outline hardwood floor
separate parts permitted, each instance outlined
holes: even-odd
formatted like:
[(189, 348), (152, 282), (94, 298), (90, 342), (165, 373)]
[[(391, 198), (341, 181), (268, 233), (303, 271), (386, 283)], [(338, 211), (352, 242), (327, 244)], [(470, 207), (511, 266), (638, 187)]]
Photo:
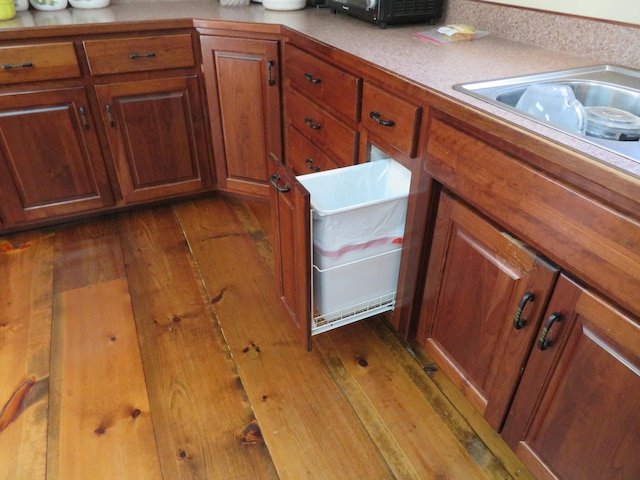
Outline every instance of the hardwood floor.
[[(312, 353), (301, 348), (275, 297), (268, 205), (217, 197), (115, 215), (77, 224), (0, 237), (0, 480), (143, 479), (483, 479), (532, 478), (513, 454), (463, 406), (456, 409), (422, 368), (427, 359), (415, 357), (379, 317), (316, 336)], [(446, 391), (446, 379), (434, 376)]]

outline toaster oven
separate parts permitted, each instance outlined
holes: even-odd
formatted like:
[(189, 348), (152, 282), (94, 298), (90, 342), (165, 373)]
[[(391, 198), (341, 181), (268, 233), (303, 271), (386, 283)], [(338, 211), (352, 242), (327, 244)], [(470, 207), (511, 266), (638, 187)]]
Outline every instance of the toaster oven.
[(388, 24), (401, 23), (409, 23), (428, 22), (432, 24), (441, 17), (443, 9), (443, 0), (328, 0), (328, 5), (332, 13), (344, 13), (363, 20), (378, 24), (382, 28), (386, 28)]

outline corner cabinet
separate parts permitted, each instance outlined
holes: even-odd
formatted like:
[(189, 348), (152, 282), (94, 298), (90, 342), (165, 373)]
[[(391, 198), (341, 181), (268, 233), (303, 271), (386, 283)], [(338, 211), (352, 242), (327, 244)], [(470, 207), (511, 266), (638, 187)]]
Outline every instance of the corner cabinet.
[(246, 38), (235, 38), (202, 34), (200, 39), (214, 153), (216, 165), (216, 173), (219, 189), (235, 193), (268, 197), (267, 166), (269, 153), (282, 157), (282, 123), (281, 119), (279, 43), (276, 39)]

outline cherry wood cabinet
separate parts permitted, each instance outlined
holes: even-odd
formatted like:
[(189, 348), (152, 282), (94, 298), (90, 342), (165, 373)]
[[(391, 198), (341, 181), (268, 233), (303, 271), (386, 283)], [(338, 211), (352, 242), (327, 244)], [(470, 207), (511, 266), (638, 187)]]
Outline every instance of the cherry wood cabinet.
[(437, 363), (493, 428), (500, 429), (528, 355), (547, 300), (556, 281), (557, 269), (524, 245), (445, 192), (441, 196), (434, 233), (419, 324), (418, 339)]
[(267, 163), (270, 152), (282, 158), (282, 128), (280, 98), (279, 51), (279, 41), (256, 38), (230, 38), (204, 34), (200, 38), (210, 118), (211, 133), (213, 141), (218, 188), (227, 191), (264, 197), (268, 196)]
[(502, 435), (539, 479), (625, 479), (638, 478), (640, 471), (640, 458), (637, 453), (640, 440), (640, 324), (599, 296), (563, 275), (559, 280), (545, 314), (545, 319), (526, 367)]
[[(585, 191), (538, 168), (561, 154), (573, 162), (572, 153), (554, 148), (458, 106), (442, 103), (429, 109), (424, 176), (444, 192), (437, 209), (416, 338), (435, 359), (437, 364), (538, 477), (570, 480), (577, 478), (638, 478), (640, 466), (635, 452), (640, 438), (640, 321), (636, 313), (640, 312), (640, 224), (637, 217), (615, 207), (597, 195), (600, 190)], [(515, 319), (524, 317), (528, 321), (521, 330), (514, 329)], [(528, 300), (526, 293), (534, 293), (535, 301)], [(558, 266), (553, 268), (541, 256)]]
[(66, 88), (6, 93), (0, 95), (0, 189), (6, 226), (27, 224), (28, 222), (66, 216), (99, 209), (111, 205), (113, 199), (88, 98), (83, 86)]
[(118, 178), (118, 184), (124, 200), (128, 203), (155, 199), (200, 191), (210, 186), (208, 163), (204, 131), (197, 78), (193, 76), (132, 81), (95, 86), (101, 109), (101, 114)]

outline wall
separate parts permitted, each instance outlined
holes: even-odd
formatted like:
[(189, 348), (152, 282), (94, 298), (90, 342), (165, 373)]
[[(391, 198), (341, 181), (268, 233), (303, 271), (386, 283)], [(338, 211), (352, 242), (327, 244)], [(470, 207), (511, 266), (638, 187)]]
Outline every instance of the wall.
[(594, 63), (607, 63), (640, 69), (640, 26), (628, 26), (589, 19), (555, 14), (468, 0), (445, 0), (446, 9), (444, 23), (468, 23), (481, 30), (487, 30), (498, 36), (538, 46), (567, 52), (594, 59)]

